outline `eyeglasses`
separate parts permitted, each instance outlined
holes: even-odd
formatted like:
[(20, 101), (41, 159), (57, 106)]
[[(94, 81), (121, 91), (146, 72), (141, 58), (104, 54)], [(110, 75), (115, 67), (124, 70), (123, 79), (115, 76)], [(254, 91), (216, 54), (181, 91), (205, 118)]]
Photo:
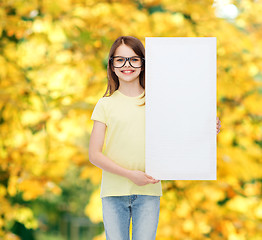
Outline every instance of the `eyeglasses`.
[(135, 68), (139, 68), (142, 67), (143, 63), (145, 60), (145, 59), (139, 56), (127, 57), (117, 56), (113, 56), (115, 57), (111, 57), (110, 60), (111, 60), (114, 67), (116, 68), (120, 68), (124, 66), (127, 60), (128, 60), (130, 65)]

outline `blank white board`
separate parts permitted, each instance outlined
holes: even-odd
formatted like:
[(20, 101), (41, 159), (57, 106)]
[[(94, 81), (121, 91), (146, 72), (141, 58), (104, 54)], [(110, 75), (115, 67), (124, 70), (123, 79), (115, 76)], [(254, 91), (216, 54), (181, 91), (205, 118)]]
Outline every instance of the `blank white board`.
[(145, 37), (145, 91), (146, 95), (145, 99), (146, 103), (145, 108), (145, 134), (146, 138), (145, 145), (145, 172), (157, 179), (162, 180), (216, 180), (217, 157), (216, 146), (216, 107), (216, 37)]

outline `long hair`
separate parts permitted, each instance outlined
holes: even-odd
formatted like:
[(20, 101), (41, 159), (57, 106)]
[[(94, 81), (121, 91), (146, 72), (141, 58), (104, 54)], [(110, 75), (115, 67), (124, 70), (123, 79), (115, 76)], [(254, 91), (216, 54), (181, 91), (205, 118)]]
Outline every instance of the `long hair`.
[[(138, 39), (132, 36), (119, 36), (115, 41), (112, 45), (112, 46), (109, 53), (108, 60), (107, 69), (107, 73), (108, 83), (106, 91), (103, 97), (108, 97), (112, 95), (119, 87), (119, 80), (117, 76), (113, 70), (113, 65), (111, 60), (110, 62), (110, 58), (114, 56), (116, 49), (122, 44), (124, 44), (131, 48), (137, 55), (144, 58), (145, 56), (145, 49), (141, 41)], [(139, 77), (139, 82), (142, 88), (145, 89), (145, 66), (143, 63)], [(141, 99), (145, 97), (145, 91), (143, 95)], [(143, 104), (138, 106), (142, 106), (145, 105), (145, 101)]]

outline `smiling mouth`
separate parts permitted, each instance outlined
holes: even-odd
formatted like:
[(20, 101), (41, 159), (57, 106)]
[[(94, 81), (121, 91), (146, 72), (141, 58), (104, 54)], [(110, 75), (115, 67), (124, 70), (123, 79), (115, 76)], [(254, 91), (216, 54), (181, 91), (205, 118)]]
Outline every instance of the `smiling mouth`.
[(120, 71), (125, 74), (130, 74), (134, 72), (134, 70), (122, 70), (124, 71)]

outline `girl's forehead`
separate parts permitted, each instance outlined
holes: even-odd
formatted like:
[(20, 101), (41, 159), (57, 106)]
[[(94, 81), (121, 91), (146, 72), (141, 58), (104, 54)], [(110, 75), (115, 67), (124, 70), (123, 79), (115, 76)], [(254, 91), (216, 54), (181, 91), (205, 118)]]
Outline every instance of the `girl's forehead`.
[(128, 47), (130, 46), (124, 45), (123, 44), (121, 45), (116, 49), (115, 54), (116, 55), (125, 55), (123, 56), (128, 55), (136, 55), (132, 48)]

